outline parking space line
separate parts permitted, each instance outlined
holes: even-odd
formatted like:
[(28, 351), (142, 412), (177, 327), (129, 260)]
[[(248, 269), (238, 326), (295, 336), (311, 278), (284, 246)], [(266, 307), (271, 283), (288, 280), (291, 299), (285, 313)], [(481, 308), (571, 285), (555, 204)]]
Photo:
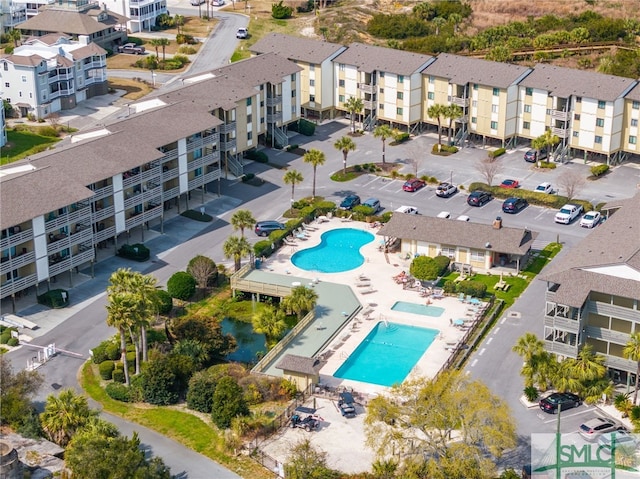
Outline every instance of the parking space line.
[(478, 353), (478, 356), (482, 356), (484, 353), (486, 348), (482, 348)]
[(488, 345), (492, 342), (493, 338), (494, 337), (489, 337), (486, 342), (487, 346)]
[[(567, 415), (566, 413), (562, 413), (562, 419), (573, 417), (581, 415), (588, 413), (590, 413), (596, 409), (595, 407), (590, 407), (592, 408), (588, 408), (583, 411), (579, 411), (572, 414)], [(556, 417), (555, 414), (553, 419), (545, 420), (543, 420), (543, 423), (547, 424), (557, 422), (557, 415)]]
[[(392, 181), (389, 181), (387, 185), (381, 187), (380, 189), (383, 190), (387, 188), (388, 186), (392, 186), (395, 182), (395, 180), (390, 180)], [(402, 191), (401, 189), (398, 191)]]
[(373, 183), (377, 182), (380, 178), (379, 176), (375, 175), (373, 175), (373, 179), (370, 181), (364, 184), (363, 187), (365, 187), (371, 185)]

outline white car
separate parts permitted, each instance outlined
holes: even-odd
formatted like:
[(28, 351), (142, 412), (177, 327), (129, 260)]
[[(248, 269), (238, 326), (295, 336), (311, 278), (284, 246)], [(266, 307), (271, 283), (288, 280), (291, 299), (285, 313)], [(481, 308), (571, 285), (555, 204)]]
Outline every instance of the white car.
[(236, 38), (240, 39), (244, 39), (248, 38), (248, 32), (247, 28), (242, 27), (237, 29)]
[(225, 5), (225, 1), (223, 0), (212, 0), (211, 5), (214, 6), (220, 7)]
[(535, 192), (548, 194), (552, 194), (553, 192), (553, 188), (550, 182), (545, 182), (540, 184), (536, 187)]
[(454, 185), (447, 182), (443, 182), (438, 185), (436, 189), (436, 195), (439, 197), (447, 198), (456, 193), (459, 189)]
[(583, 211), (582, 205), (566, 204), (555, 214), (555, 222), (563, 224), (569, 224), (580, 215)]
[(442, 211), (436, 216), (439, 218), (450, 218), (451, 214), (450, 212), (446, 211)]
[(410, 206), (399, 206), (395, 211), (400, 213), (409, 214), (419, 214), (418, 210), (416, 207)]
[(589, 211), (584, 215), (580, 221), (580, 226), (587, 228), (592, 228), (599, 224), (601, 218), (601, 214), (596, 211)]
[(466, 215), (461, 215), (457, 217), (456, 220), (463, 221), (467, 222), (470, 221), (470, 217)]

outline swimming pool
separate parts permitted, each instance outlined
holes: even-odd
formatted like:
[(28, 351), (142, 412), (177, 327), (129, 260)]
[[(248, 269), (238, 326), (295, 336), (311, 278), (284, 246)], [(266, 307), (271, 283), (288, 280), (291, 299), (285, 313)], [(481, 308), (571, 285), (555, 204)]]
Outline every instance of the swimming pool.
[(391, 386), (404, 380), (420, 358), (429, 347), (440, 331), (437, 330), (393, 323), (379, 322), (349, 357), (333, 375), (338, 378), (355, 380), (385, 386)]
[(324, 273), (335, 273), (347, 271), (358, 267), (364, 263), (364, 258), (359, 250), (364, 245), (373, 241), (374, 235), (368, 232), (352, 228), (340, 228), (323, 233), (321, 237), (321, 243), (313, 247), (296, 252), (291, 259), (292, 263), (298, 268), (309, 271), (316, 271)]
[(445, 312), (445, 308), (429, 305), (401, 301), (397, 301), (391, 308), (392, 310), (397, 311), (423, 315), (433, 317), (437, 317), (441, 316)]

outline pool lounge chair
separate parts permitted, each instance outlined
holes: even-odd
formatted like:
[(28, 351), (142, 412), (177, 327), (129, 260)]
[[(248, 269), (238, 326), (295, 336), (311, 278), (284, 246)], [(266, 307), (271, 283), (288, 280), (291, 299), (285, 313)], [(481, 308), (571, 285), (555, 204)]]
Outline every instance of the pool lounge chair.
[(360, 293), (364, 294), (368, 294), (372, 293), (377, 292), (377, 290), (371, 287), (370, 288), (365, 290), (359, 291)]
[(317, 231), (318, 228), (313, 226), (309, 225), (303, 223), (302, 226), (303, 230), (313, 232), (313, 231)]
[(368, 281), (357, 281), (355, 284), (355, 286), (360, 288), (365, 287), (369, 287), (371, 286), (371, 282), (367, 280)]
[(441, 288), (435, 288), (432, 293), (431, 297), (436, 299), (440, 299), (444, 298), (444, 290)]
[(465, 301), (465, 294), (463, 293), (459, 293), (458, 298), (459, 301), (464, 303)]
[(341, 222), (351, 222), (352, 220), (352, 218), (353, 214), (348, 215), (350, 216), (341, 219)]

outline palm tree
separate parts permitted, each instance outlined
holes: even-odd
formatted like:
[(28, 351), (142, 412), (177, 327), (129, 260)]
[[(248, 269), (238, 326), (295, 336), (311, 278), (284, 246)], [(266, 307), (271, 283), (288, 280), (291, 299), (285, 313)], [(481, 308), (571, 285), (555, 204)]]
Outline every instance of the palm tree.
[(343, 152), (343, 174), (346, 174), (347, 158), (349, 151), (354, 151), (356, 148), (356, 144), (351, 138), (347, 136), (343, 136), (338, 140), (334, 143), (334, 147), (339, 150)]
[(346, 101), (344, 105), (348, 112), (350, 113), (351, 131), (353, 134), (355, 131), (355, 115), (361, 113), (364, 107), (364, 104), (362, 99), (351, 96)]
[(312, 289), (305, 286), (296, 286), (291, 290), (291, 294), (283, 298), (282, 302), (285, 309), (298, 315), (298, 319), (302, 319), (303, 316), (314, 308), (317, 302), (318, 296), (315, 290)]
[(553, 134), (551, 130), (547, 129), (544, 134), (536, 138), (531, 141), (531, 147), (539, 152), (541, 149), (546, 148), (548, 152), (546, 162), (549, 162), (549, 158), (551, 155), (552, 148), (560, 142), (559, 136)]
[(177, 28), (178, 34), (178, 36), (181, 32), (180, 28), (184, 25), (185, 21), (185, 17), (182, 15), (176, 14), (174, 17), (174, 21)]
[(574, 359), (568, 358), (559, 363), (555, 369), (553, 374), (552, 381), (553, 387), (560, 392), (573, 391), (578, 391), (581, 389), (582, 385), (579, 379), (575, 377)]
[(272, 306), (267, 306), (252, 316), (252, 324), (255, 331), (264, 334), (269, 340), (274, 341), (278, 340), (282, 335), (286, 329), (285, 315), (283, 311)]
[(170, 45), (170, 40), (166, 38), (161, 38), (157, 39), (158, 44), (162, 47), (163, 56), (162, 61), (165, 61), (165, 53), (166, 47)]
[(375, 138), (380, 138), (382, 142), (382, 163), (385, 164), (385, 151), (386, 139), (392, 137), (394, 132), (390, 126), (385, 124), (377, 126), (374, 130), (373, 135)]
[(150, 43), (155, 49), (156, 54), (156, 58), (159, 58), (159, 48), (161, 45), (160, 39), (156, 38), (157, 39), (151, 39)]
[(437, 120), (438, 128), (438, 144), (440, 145), (442, 144), (441, 137), (441, 125), (442, 119), (445, 115), (446, 110), (447, 106), (440, 104), (434, 104), (428, 108), (427, 113), (429, 117)]
[(128, 362), (126, 356), (126, 334), (130, 329), (134, 322), (134, 313), (136, 306), (132, 295), (125, 293), (113, 293), (108, 295), (107, 310), (107, 317), (106, 321), (108, 325), (114, 327), (118, 330), (120, 337), (121, 359), (124, 369), (125, 383), (128, 387), (130, 383), (128, 368)]
[(457, 13), (453, 13), (448, 16), (448, 21), (453, 24), (453, 30), (454, 34), (457, 34), (459, 25), (462, 21), (463, 19), (462, 15), (461, 15)]
[(22, 36), (21, 31), (17, 29), (11, 29), (7, 34), (8, 38), (14, 42), (14, 46), (17, 48)]
[(592, 381), (603, 377), (606, 372), (605, 357), (594, 352), (591, 344), (586, 344), (580, 351), (577, 358), (573, 362), (573, 368), (575, 377), (582, 382)]
[[(150, 322), (150, 318), (154, 317), (158, 310), (158, 297), (156, 292), (159, 287), (156, 278), (150, 275), (145, 275), (136, 272), (132, 279), (133, 293), (138, 305), (138, 314), (136, 318), (136, 325), (140, 332), (140, 344), (142, 351), (142, 361), (148, 361), (148, 353), (146, 333)], [(136, 348), (136, 375), (140, 373), (140, 366), (138, 348)]]
[(451, 104), (445, 108), (445, 112), (444, 116), (449, 120), (448, 137), (448, 143), (451, 144), (452, 131), (453, 121), (459, 118), (463, 115), (463, 111), (461, 107), (455, 104)]
[(251, 253), (251, 245), (244, 237), (230, 236), (223, 245), (223, 253), (226, 258), (234, 258), (234, 263), (235, 271), (239, 270), (241, 266), (241, 259)]
[(446, 19), (442, 17), (437, 17), (433, 18), (432, 23), (435, 27), (436, 29), (435, 34), (437, 37), (440, 33), (440, 28), (446, 24)]
[(44, 412), (40, 414), (40, 419), (42, 427), (50, 440), (63, 447), (67, 445), (73, 436), (75, 432), (81, 428), (91, 420), (97, 416), (98, 412), (90, 409), (86, 397), (78, 394), (73, 389), (66, 389), (61, 391), (58, 397), (51, 395), (47, 396)]
[(637, 368), (636, 373), (635, 388), (633, 400), (633, 405), (635, 405), (637, 400), (638, 393), (638, 389), (640, 386), (640, 332), (635, 332), (630, 335), (630, 338), (626, 344), (623, 350), (623, 357), (630, 360), (636, 361)]
[(316, 185), (316, 172), (317, 166), (323, 165), (325, 162), (325, 154), (321, 151), (317, 149), (311, 149), (305, 153), (303, 157), (303, 161), (312, 165), (313, 169), (313, 180), (312, 195), (312, 199), (315, 199)]
[(180, 339), (175, 345), (172, 352), (176, 354), (189, 357), (193, 362), (195, 369), (197, 370), (201, 369), (202, 365), (209, 359), (209, 355), (207, 346), (197, 339)]
[(529, 332), (519, 338), (516, 344), (512, 348), (511, 350), (523, 358), (524, 362), (530, 362), (535, 355), (538, 355), (544, 351), (544, 343), (534, 334)]
[(295, 185), (302, 182), (304, 179), (302, 175), (299, 171), (295, 170), (289, 170), (284, 174), (283, 180), (286, 185), (291, 184), (291, 202), (293, 205), (294, 199), (294, 193)]
[(234, 230), (240, 230), (242, 238), (244, 238), (244, 230), (251, 227), (255, 225), (256, 221), (252, 214), (249, 210), (238, 210), (231, 216), (230, 222)]

